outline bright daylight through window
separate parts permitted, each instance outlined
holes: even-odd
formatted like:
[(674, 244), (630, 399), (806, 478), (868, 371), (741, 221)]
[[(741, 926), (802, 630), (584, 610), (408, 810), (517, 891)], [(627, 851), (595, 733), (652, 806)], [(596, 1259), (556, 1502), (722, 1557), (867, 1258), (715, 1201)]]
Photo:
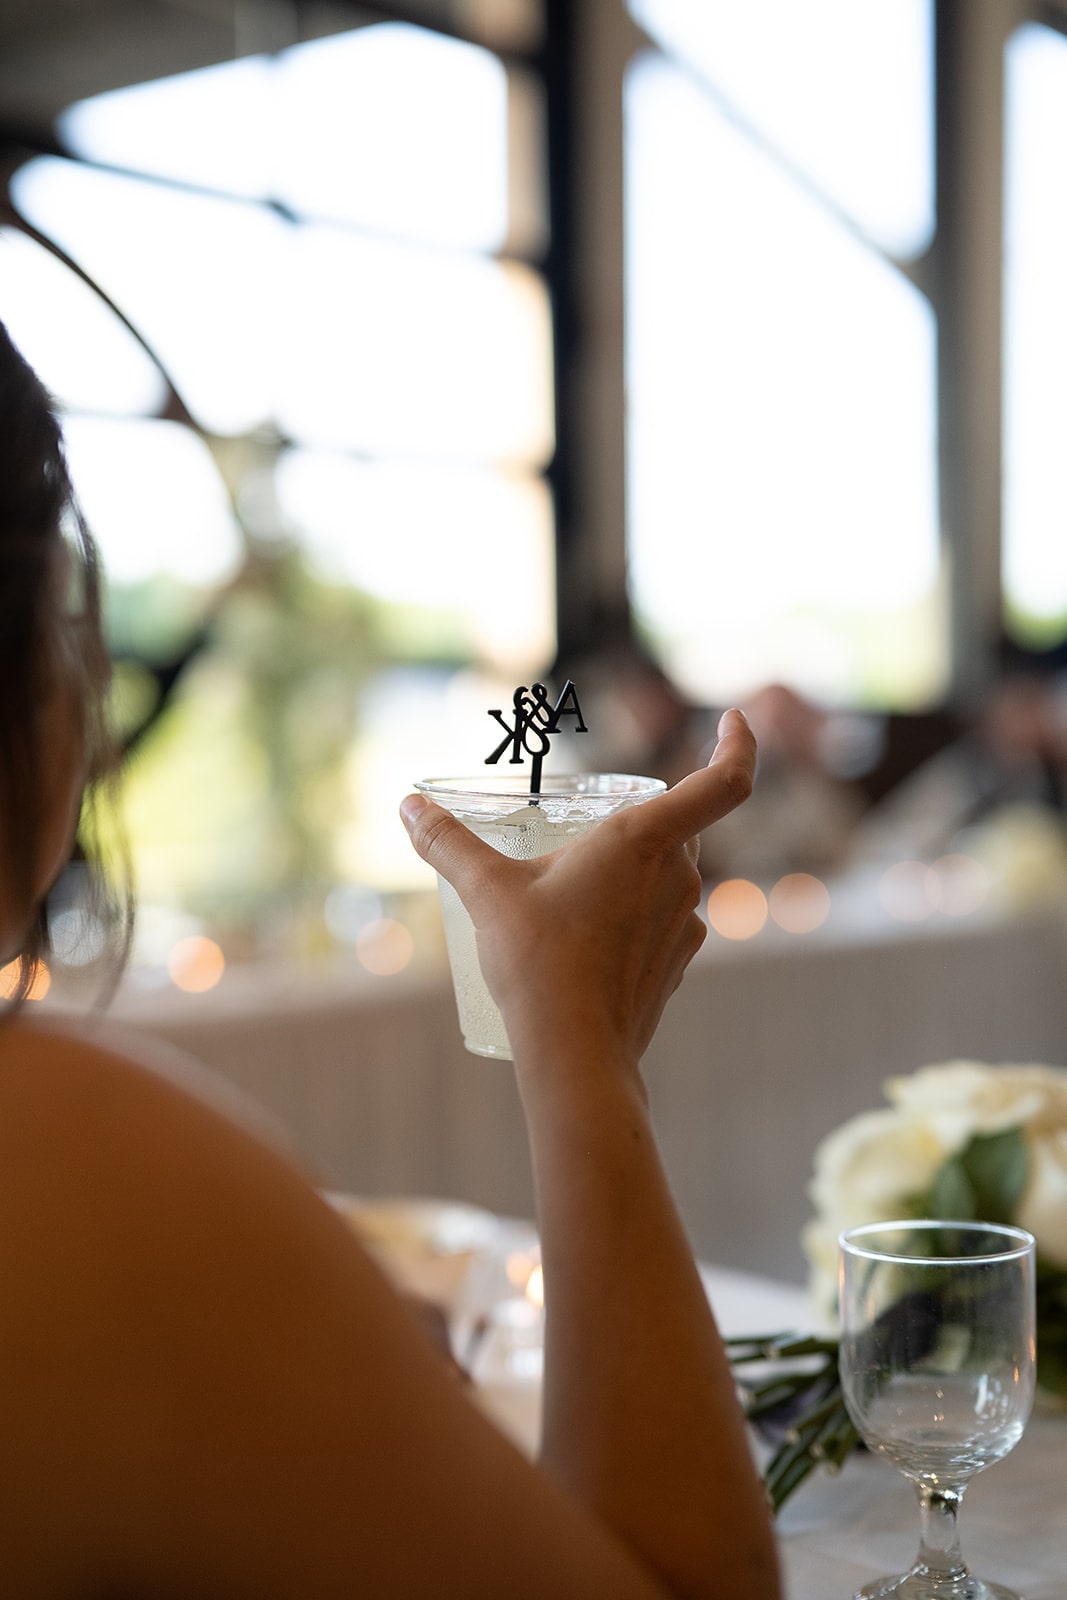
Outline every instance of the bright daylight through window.
[(631, 0), (631, 11), (656, 46), (635, 58), (626, 87), (628, 380), (631, 585), (635, 610), (673, 675), (694, 698), (716, 704), (780, 678), (828, 703), (908, 709), (926, 704), (945, 691), (947, 666), (937, 484), (936, 331), (930, 305), (908, 277), (907, 264), (927, 248), (933, 228), (933, 39), (930, 1), (770, 0), (743, 6), (724, 0)]
[[(427, 874), (397, 823), (396, 803), (416, 776), (481, 767), (489, 708), (553, 667), (576, 658), (605, 680), (636, 641), (666, 671), (672, 705), (700, 746), (706, 711), (785, 684), (835, 721), (850, 779), (887, 776), (875, 802), (965, 720), (1012, 646), (1063, 649), (1067, 626), (1064, 433), (1067, 428), (1067, 216), (1060, 197), (1059, 153), (1067, 139), (1067, 2), (943, 0), (613, 0), (585, 8), (502, 2), (455, 8), (457, 17), (525, 17), (523, 37), (477, 32), (495, 48), (407, 22), (378, 21), (80, 100), (58, 118), (55, 141), (12, 133), (11, 225), (0, 227), (0, 315), (64, 407), (73, 475), (105, 558), (118, 716), (129, 745), (124, 791), (141, 919), (134, 974), (206, 988), (226, 962), (353, 951), (370, 971), (395, 971), (409, 958)], [(93, 939), (70, 923), (71, 960)], [(627, 713), (617, 676), (605, 702)]]
[[(538, 88), (531, 76), (482, 48), (407, 25), (385, 23), (111, 93), (72, 107), (58, 131), (72, 158), (40, 155), (16, 172), (11, 193), (19, 213), (96, 284), (129, 326), (56, 257), (16, 229), (0, 230), (5, 320), (66, 409), (71, 469), (105, 560), (120, 717), (132, 737), (125, 808), (142, 911), (137, 959), (142, 971), (166, 971), (178, 941), (212, 936), (230, 958), (354, 943), (389, 911), (389, 894), (427, 878), (397, 824), (396, 801), (418, 775), (484, 754), (455, 748), (455, 727), (468, 723), (474, 743), (501, 688), (543, 670), (554, 653), (553, 512), (542, 473), (554, 447), (550, 308), (537, 263), (545, 251)], [(470, 703), (470, 717), (450, 716), (445, 746), (442, 708)]]
[(1067, 279), (1067, 215), (1062, 202), (1061, 153), (1067, 143), (1067, 38), (1047, 27), (1028, 24), (1012, 37), (1007, 48), (1005, 158), (1005, 407), (1004, 579), (1008, 612), (1016, 631), (1033, 647), (1060, 641), (1067, 626), (1067, 564), (1063, 552), (1067, 473), (1063, 442), (1067, 428), (1067, 308), (1062, 287)]

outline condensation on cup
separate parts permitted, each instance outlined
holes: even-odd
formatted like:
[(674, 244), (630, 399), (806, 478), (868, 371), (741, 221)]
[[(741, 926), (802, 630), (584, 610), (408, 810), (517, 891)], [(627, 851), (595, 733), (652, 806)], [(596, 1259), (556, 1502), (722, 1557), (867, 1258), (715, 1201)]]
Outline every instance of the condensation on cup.
[[(545, 776), (537, 794), (530, 792), (528, 775), (426, 779), (417, 783), (415, 788), (446, 809), (498, 851), (515, 859), (531, 859), (559, 849), (617, 811), (643, 802), (664, 791), (667, 785), (655, 778), (611, 773)], [(467, 1050), (479, 1055), (510, 1060), (513, 1056), (503, 1021), (481, 974), (473, 924), (454, 889), (438, 875), (439, 896), (460, 1024)]]

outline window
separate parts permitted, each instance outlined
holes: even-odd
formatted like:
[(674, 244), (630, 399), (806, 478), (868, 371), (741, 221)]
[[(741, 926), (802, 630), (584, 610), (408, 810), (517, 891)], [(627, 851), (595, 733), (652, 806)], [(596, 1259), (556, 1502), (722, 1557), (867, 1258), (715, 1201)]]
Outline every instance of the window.
[(1067, 434), (1067, 314), (1062, 287), (1067, 278), (1067, 213), (1063, 201), (1060, 169), (1067, 142), (1067, 38), (1049, 27), (1027, 24), (1009, 38), (1006, 54), (1004, 277), (1005, 315), (1004, 461), (1004, 591), (1011, 631), (1033, 649), (1061, 641), (1067, 632), (1067, 470), (1063, 442)]
[(1062, 649), (1067, 633), (1067, 567), (1061, 551), (1067, 491), (1062, 462), (1067, 329), (1059, 287), (1067, 262), (1067, 231), (1057, 172), (1067, 129), (1067, 6), (943, 0), (815, 3), (631, 0), (630, 10), (645, 36), (626, 77), (630, 592), (638, 619), (672, 671), (697, 698), (718, 701), (778, 677), (829, 703), (906, 712), (970, 703), (995, 673), (1004, 637), (1031, 651)]
[(698, 700), (717, 703), (779, 678), (828, 703), (913, 709), (945, 694), (948, 668), (937, 480), (937, 329), (930, 304), (908, 270), (933, 236), (933, 38), (929, 0), (889, 0), (861, 7), (833, 0), (797, 7), (783, 0), (743, 6), (732, 0), (632, 0), (631, 9), (653, 44), (633, 58), (626, 82), (627, 297), (631, 594), (637, 617), (677, 680)]
[(488, 707), (554, 658), (583, 659), (627, 616), (691, 699), (713, 705), (778, 678), (831, 705), (895, 712), (894, 730), (963, 703), (990, 678), (1002, 630), (1033, 648), (1067, 637), (1062, 450), (1067, 328), (1061, 303), (1067, 243), (1057, 178), (1067, 96), (1067, 0), (867, 0), (632, 0), (581, 8), (536, 0), (413, 0), (355, 26), (79, 100), (58, 121), (58, 148), (29, 134), (9, 186), (16, 216), (0, 230), (0, 313), (67, 408), (72, 463), (107, 558), (120, 716), (133, 737), (128, 798), (147, 942), (207, 927), (235, 954), (331, 947), (408, 884), (426, 882), (395, 820), (396, 795), (421, 771), (481, 762)]
[[(63, 152), (26, 159), (11, 179), (12, 206), (36, 237), (14, 226), (0, 230), (1, 316), (64, 405), (72, 470), (105, 559), (120, 716), (136, 742), (129, 763), (126, 807), (143, 916), (141, 962), (159, 967), (177, 935), (208, 928), (233, 955), (315, 948), (358, 934), (360, 920), (327, 913), (340, 888), (371, 917), (390, 893), (426, 879), (396, 821), (396, 800), (418, 775), (484, 757), (486, 708), (524, 676), (541, 673), (554, 654), (553, 507), (544, 475), (554, 447), (552, 319), (541, 263), (547, 246), (541, 84), (528, 60), (394, 20), (102, 94), (69, 107), (57, 126)], [(455, 728), (468, 725), (472, 749), (456, 748)]]

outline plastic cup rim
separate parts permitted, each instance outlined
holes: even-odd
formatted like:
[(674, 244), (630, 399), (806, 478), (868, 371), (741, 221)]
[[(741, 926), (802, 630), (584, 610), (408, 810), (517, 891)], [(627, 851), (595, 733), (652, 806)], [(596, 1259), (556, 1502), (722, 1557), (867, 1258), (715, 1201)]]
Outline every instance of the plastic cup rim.
[[(544, 775), (540, 791), (518, 786), (520, 777), (528, 779), (530, 774), (515, 774), (515, 787), (486, 787), (480, 775), (430, 777), (414, 781), (415, 789), (431, 798), (495, 801), (506, 800), (511, 803), (524, 800), (612, 800), (630, 797), (652, 797), (667, 790), (665, 780), (636, 774), (580, 772)], [(582, 787), (595, 779), (597, 788)]]

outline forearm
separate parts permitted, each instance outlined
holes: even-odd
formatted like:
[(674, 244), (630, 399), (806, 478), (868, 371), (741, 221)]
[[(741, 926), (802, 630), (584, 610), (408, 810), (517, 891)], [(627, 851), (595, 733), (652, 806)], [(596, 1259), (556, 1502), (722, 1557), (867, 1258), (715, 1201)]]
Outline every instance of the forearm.
[(544, 1253), (547, 1317), (544, 1464), (672, 1593), (710, 1600), (774, 1600), (779, 1593), (770, 1520), (720, 1341), (659, 1160), (637, 1065), (668, 1000), (707, 932), (692, 841), (751, 792), (756, 748), (743, 716), (725, 713), (711, 763), (664, 794), (622, 811), (551, 855), (523, 862), (502, 857), (441, 810), (408, 798), (402, 810), (417, 850), (460, 892), (477, 930), (482, 971), (506, 1022), (529, 1128)]
[(751, 1457), (731, 1374), (656, 1148), (643, 1087), (634, 1067), (621, 1072), (616, 1061), (597, 1061), (593, 1034), (559, 1044), (549, 1065), (543, 1053), (518, 1052), (516, 1063), (529, 1128), (545, 1270), (547, 1321), (542, 1463), (680, 1595), (765, 1597), (777, 1596), (776, 1564), (765, 1496)]

